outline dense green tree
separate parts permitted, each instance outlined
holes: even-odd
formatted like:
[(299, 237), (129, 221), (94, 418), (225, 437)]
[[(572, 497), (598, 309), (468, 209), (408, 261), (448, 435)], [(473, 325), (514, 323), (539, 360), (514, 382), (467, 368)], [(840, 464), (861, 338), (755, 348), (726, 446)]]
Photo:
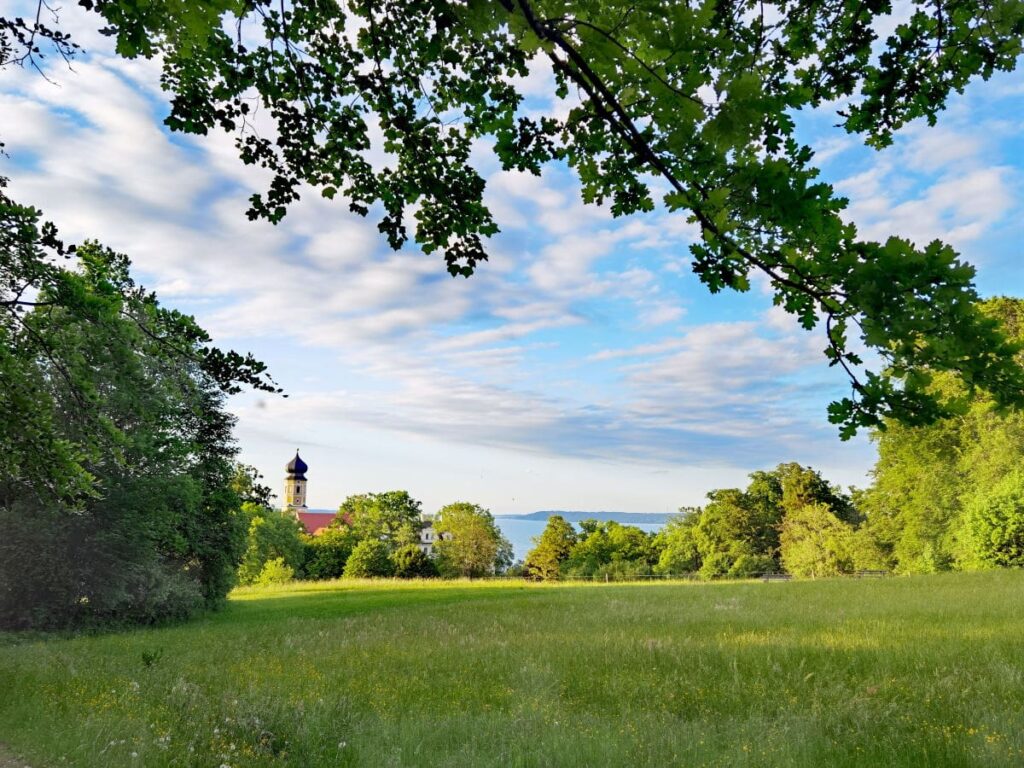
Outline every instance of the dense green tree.
[[(962, 0), (955, 5), (913, 0), (908, 19), (881, 40), (892, 3), (813, 3), (781, 0), (767, 13), (756, 1), (669, 3), (653, 0), (501, 0), (468, 4), (459, 0), (384, 0), (375, 3), (260, 0), (158, 3), (80, 0), (125, 56), (157, 57), (171, 102), (168, 126), (201, 135), (220, 128), (236, 136), (240, 158), (270, 171), (269, 188), (252, 196), (249, 215), (279, 221), (304, 187), (346, 199), (352, 212), (381, 217), (378, 227), (396, 249), (412, 236), (425, 252), (442, 252), (451, 274), (469, 275), (487, 255), (485, 240), (498, 230), (484, 200), (485, 182), (472, 164), (473, 146), (491, 147), (502, 167), (538, 174), (549, 161), (566, 162), (580, 177), (584, 202), (609, 204), (615, 215), (652, 211), (657, 205), (687, 214), (702, 233), (691, 246), (693, 270), (712, 292), (749, 289), (752, 271), (765, 275), (779, 304), (808, 328), (824, 324), (828, 362), (850, 379), (853, 393), (828, 409), (844, 438), (887, 417), (918, 425), (953, 412), (957, 403), (929, 385), (932, 372), (951, 371), (967, 385), (989, 390), (998, 404), (1024, 403), (1024, 375), (993, 324), (977, 311), (972, 268), (940, 241), (919, 245), (894, 237), (881, 242), (863, 240), (843, 212), (847, 202), (817, 178), (813, 150), (797, 140), (794, 113), (810, 108), (836, 108), (839, 124), (874, 147), (888, 145), (894, 132), (918, 117), (934, 122), (951, 92), (1016, 65), (1022, 49), (1024, 5)], [(64, 56), (75, 53), (63, 30), (35, 21), (0, 16), (0, 64), (36, 59), (46, 39)], [(522, 79), (539, 58), (554, 70), (553, 95), (577, 97), (567, 108), (526, 105)], [(881, 361), (887, 375), (865, 369), (856, 349), (862, 345)], [(250, 120), (257, 109), (271, 125), (257, 132)]]
[(726, 575), (731, 578), (742, 579), (754, 578), (767, 573), (775, 573), (778, 569), (776, 558), (766, 555), (743, 553), (734, 558)]
[(265, 565), (272, 560), (279, 559), (294, 572), (302, 567), (305, 557), (304, 545), (301, 538), (304, 528), (301, 522), (289, 513), (250, 503), (243, 504), (242, 511), (248, 520), (248, 528), (246, 546), (238, 571), (239, 582), (243, 584), (253, 584), (259, 580)]
[(272, 502), (274, 495), (270, 487), (262, 483), (263, 477), (255, 467), (236, 462), (232, 479), (231, 487), (235, 494), (245, 503), (249, 503), (264, 507), (273, 507)]
[(852, 549), (854, 532), (852, 526), (837, 517), (824, 503), (810, 503), (787, 511), (782, 523), (780, 541), (781, 561), (786, 571), (795, 576), (812, 578), (832, 576), (853, 572), (854, 566)]
[(329, 527), (319, 530), (316, 535), (304, 535), (302, 539), (305, 551), (302, 573), (307, 579), (318, 580), (334, 579), (342, 576), (347, 561), (358, 540), (353, 530), (347, 526)]
[(41, 223), (39, 211), (16, 204), (5, 193), (0, 179), (0, 583), (0, 624), (11, 626), (56, 626), (105, 621), (150, 621), (187, 615), (203, 605), (216, 605), (232, 586), (244, 543), (245, 523), (235, 489), (233, 418), (224, 410), (224, 397), (246, 383), (273, 390), (259, 362), (209, 346), (209, 336), (188, 317), (161, 307), (154, 296), (132, 282), (127, 258), (91, 242), (74, 249), (61, 245), (52, 226)]
[(586, 520), (581, 523), (581, 531), (563, 566), (564, 573), (573, 577), (600, 577), (606, 575), (617, 578), (650, 574), (653, 565), (658, 562), (658, 553), (655, 546), (654, 537), (636, 526), (624, 525), (614, 521), (600, 521)]
[(350, 526), (359, 539), (371, 538), (386, 541), (390, 547), (394, 548), (418, 542), (423, 506), (406, 491), (390, 491), (381, 493), (358, 494), (349, 497), (339, 506), (339, 514), (331, 524), (335, 527)]
[(966, 517), (966, 528), (980, 566), (1024, 566), (1024, 471), (1016, 468), (989, 490), (979, 493), (968, 505)]
[(689, 512), (672, 517), (655, 537), (655, 547), (660, 552), (658, 561), (653, 572), (664, 575), (676, 575), (696, 572), (701, 567), (701, 558), (694, 532), (694, 527), (699, 515), (699, 510), (690, 510)]
[(475, 504), (464, 502), (458, 502), (444, 506), (438, 513), (433, 524), (438, 538), (434, 547), (438, 565), (442, 574), (472, 578), (494, 574), (511, 564), (511, 549), (489, 511)]
[[(858, 497), (858, 504), (867, 515), (869, 531), (897, 572), (909, 573), (974, 567), (980, 557), (965, 521), (967, 506), (1001, 482), (1024, 462), (1024, 412), (1000, 410), (993, 398), (967, 389), (952, 376), (935, 374), (930, 385), (960, 400), (960, 413), (927, 426), (909, 427), (892, 421), (872, 436), (878, 446), (878, 459), (872, 472), (873, 484)], [(1001, 325), (1006, 335), (1018, 344), (1024, 343), (1024, 300), (996, 297), (983, 303), (982, 312)]]
[(378, 539), (362, 539), (353, 549), (345, 565), (344, 576), (351, 578), (364, 578), (387, 577), (392, 576), (394, 572), (394, 565), (390, 557), (390, 549), (386, 543)]
[(702, 561), (701, 572), (707, 579), (722, 576), (748, 576), (758, 572), (777, 570), (780, 566), (780, 532), (784, 517), (809, 505), (820, 504), (839, 510), (844, 520), (855, 521), (859, 518), (850, 498), (831, 485), (816, 470), (794, 463), (784, 463), (769, 471), (753, 472), (746, 490), (726, 489), (712, 491), (708, 495), (709, 503), (696, 515), (693, 524), (693, 538)]
[(554, 580), (559, 578), (561, 567), (568, 557), (577, 539), (575, 528), (560, 515), (551, 515), (541, 535), (534, 540), (535, 547), (528, 552), (524, 564), (524, 573), (531, 578), (546, 580)]
[(401, 547), (391, 554), (391, 559), (394, 566), (394, 575), (399, 578), (430, 578), (439, 576), (438, 564), (432, 559), (418, 546), (414, 544), (410, 544)]

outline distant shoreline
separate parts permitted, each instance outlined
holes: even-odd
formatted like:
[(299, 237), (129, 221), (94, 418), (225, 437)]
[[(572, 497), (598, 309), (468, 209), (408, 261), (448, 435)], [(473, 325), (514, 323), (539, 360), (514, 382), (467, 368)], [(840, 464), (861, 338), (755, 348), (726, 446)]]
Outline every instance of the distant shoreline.
[(493, 516), (497, 519), (522, 520), (546, 520), (552, 516), (559, 515), (568, 521), (577, 523), (585, 520), (592, 519), (600, 521), (613, 521), (621, 523), (638, 524), (664, 524), (677, 515), (673, 513), (637, 513), (601, 511), (597, 512), (577, 511), (545, 510), (524, 514), (500, 514)]

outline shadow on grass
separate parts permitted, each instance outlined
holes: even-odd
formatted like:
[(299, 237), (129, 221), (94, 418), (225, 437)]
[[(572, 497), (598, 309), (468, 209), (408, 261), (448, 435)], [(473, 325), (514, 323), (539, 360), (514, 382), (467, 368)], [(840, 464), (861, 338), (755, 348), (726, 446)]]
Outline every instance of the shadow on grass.
[(417, 609), (432, 610), (457, 604), (515, 601), (554, 595), (555, 591), (526, 585), (482, 584), (423, 586), (396, 585), (390, 582), (349, 587), (340, 582), (328, 587), (311, 583), (309, 587), (293, 586), (281, 591), (247, 592), (235, 599), (230, 599), (225, 608), (207, 619), (209, 623), (249, 624), (284, 618), (295, 619), (333, 619), (374, 612)]

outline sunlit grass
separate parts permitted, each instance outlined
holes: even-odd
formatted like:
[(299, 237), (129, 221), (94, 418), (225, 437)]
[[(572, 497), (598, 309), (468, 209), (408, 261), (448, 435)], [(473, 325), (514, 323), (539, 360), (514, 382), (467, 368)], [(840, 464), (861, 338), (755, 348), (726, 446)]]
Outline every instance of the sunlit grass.
[(65, 639), (0, 638), (0, 737), (37, 766), (564, 766), (825, 766), (1012, 766), (1024, 764), (1024, 572), (999, 572), (881, 580), (736, 584), (530, 585), (519, 582), (334, 582), (235, 592), (227, 611), (176, 627)]

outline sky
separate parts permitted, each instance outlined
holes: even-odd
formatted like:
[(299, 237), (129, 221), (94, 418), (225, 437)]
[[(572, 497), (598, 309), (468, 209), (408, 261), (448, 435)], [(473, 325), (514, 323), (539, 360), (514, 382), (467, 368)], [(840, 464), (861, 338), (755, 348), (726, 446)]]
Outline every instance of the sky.
[[(709, 489), (742, 485), (748, 473), (790, 460), (813, 466), (835, 483), (865, 485), (875, 454), (865, 434), (844, 443), (826, 419), (826, 403), (849, 392), (846, 381), (825, 363), (821, 334), (805, 332), (773, 304), (765, 282), (756, 280), (750, 292), (709, 295), (690, 271), (688, 246), (696, 232), (683, 215), (659, 212), (615, 219), (605, 210), (580, 203), (577, 181), (568, 169), (552, 164), (541, 177), (501, 171), (483, 146), (474, 158), (487, 181), (486, 199), (502, 231), (488, 244), (491, 258), (470, 280), (448, 276), (442, 258), (410, 247), (394, 253), (377, 233), (375, 222), (350, 214), (344, 202), (307, 193), (278, 226), (246, 219), (247, 197), (264, 188), (265, 176), (238, 160), (231, 136), (189, 137), (171, 133), (161, 124), (168, 111), (156, 62), (120, 60), (72, 6), (61, 20), (86, 49), (70, 69), (57, 62), (47, 68), (48, 80), (28, 69), (0, 70), (0, 135), (9, 157), (0, 161), (15, 199), (38, 206), (71, 242), (92, 238), (131, 256), (138, 281), (157, 292), (163, 303), (194, 315), (220, 346), (256, 353), (289, 396), (246, 393), (230, 400), (243, 461), (256, 466), (279, 493), (286, 463), (298, 447), (309, 466), (309, 506), (334, 509), (348, 494), (406, 488), (429, 512), (457, 499), (479, 503), (498, 514), (554, 509), (665, 512), (700, 503)], [(1021, 244), (1024, 240), (1024, 71), (977, 82), (952, 100), (935, 127), (912, 123), (887, 150), (876, 152), (834, 126), (835, 113), (824, 110), (798, 114), (799, 138), (813, 147), (823, 178), (851, 201), (846, 214), (868, 239), (899, 235), (919, 243), (943, 238), (977, 267), (981, 294), (1024, 295)], [(553, 109), (550, 72), (538, 65), (522, 84), (534, 109)]]

